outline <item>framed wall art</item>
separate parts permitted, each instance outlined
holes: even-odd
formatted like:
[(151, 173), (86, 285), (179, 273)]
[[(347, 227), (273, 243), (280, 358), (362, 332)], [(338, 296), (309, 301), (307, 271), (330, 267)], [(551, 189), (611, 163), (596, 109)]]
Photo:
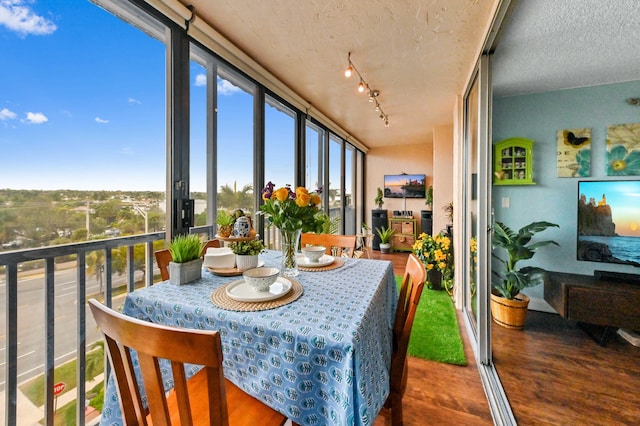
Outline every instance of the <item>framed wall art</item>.
[(625, 176), (640, 175), (640, 123), (626, 124), (612, 125), (607, 128), (607, 131), (606, 176)]
[(581, 128), (577, 129), (568, 129), (557, 131), (557, 177), (587, 177), (591, 175), (591, 128)]

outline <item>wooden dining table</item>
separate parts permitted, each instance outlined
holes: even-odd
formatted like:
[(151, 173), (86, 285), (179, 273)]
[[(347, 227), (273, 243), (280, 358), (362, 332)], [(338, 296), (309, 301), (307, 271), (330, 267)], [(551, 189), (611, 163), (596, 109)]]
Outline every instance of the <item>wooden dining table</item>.
[[(242, 389), (301, 425), (371, 425), (389, 394), (389, 373), (392, 350), (392, 328), (398, 294), (391, 262), (378, 260), (337, 258), (333, 264), (319, 268), (306, 268), (290, 280), (299, 293), (295, 299), (282, 305), (261, 310), (251, 310), (252, 302), (231, 303), (227, 306), (219, 297), (230, 284), (236, 283), (241, 277), (218, 276), (204, 269), (201, 279), (191, 284), (179, 286), (164, 282), (137, 290), (127, 295), (123, 308), (126, 315), (157, 323), (187, 328), (216, 330), (220, 331), (223, 347), (225, 376)], [(114, 384), (111, 378), (106, 388), (102, 419), (105, 424), (118, 424), (121, 414)], [(268, 251), (260, 255), (265, 267), (280, 267), (281, 252)], [(168, 371), (165, 377), (165, 389), (172, 388), (172, 380)], [(199, 366), (191, 366), (187, 373), (191, 375), (198, 371)]]

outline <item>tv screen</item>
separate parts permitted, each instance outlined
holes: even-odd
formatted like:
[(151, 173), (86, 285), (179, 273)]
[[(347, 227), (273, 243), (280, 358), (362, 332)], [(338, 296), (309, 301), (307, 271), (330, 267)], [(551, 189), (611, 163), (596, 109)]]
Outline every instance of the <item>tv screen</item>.
[(426, 174), (401, 174), (399, 175), (384, 175), (384, 198), (425, 198), (425, 192)]
[(640, 180), (612, 181), (579, 181), (578, 186), (577, 243), (577, 260), (588, 261), (640, 266)]

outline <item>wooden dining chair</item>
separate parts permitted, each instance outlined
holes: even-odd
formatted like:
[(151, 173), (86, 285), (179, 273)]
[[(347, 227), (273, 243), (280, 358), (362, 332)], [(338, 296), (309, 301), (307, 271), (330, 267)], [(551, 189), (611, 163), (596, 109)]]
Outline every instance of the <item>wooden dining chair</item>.
[(170, 276), (168, 267), (170, 262), (172, 261), (172, 256), (169, 249), (162, 249), (154, 252), (154, 256), (158, 267), (160, 271), (162, 281), (170, 280), (169, 279)]
[(390, 373), (390, 394), (384, 406), (390, 410), (392, 426), (401, 426), (403, 422), (402, 399), (405, 392), (408, 372), (407, 363), (407, 349), (418, 303), (419, 303), (426, 279), (426, 270), (424, 265), (414, 254), (410, 254), (407, 261), (397, 306), (393, 330), (393, 348)]
[(334, 256), (341, 256), (345, 254), (349, 257), (353, 257), (356, 248), (357, 236), (355, 235), (320, 234), (308, 233), (303, 233), (301, 236), (301, 247), (304, 247), (308, 245), (323, 246), (326, 248), (326, 254)]
[[(224, 378), (222, 365), (223, 357), (220, 334), (216, 331), (174, 328), (149, 322), (124, 315), (105, 306), (96, 300), (91, 298), (89, 305), (98, 326), (104, 335), (119, 397), (124, 420), (127, 425), (168, 425), (172, 424), (191, 425), (283, 425), (287, 418), (246, 393)], [(165, 394), (159, 359), (170, 359), (175, 389)], [(185, 363), (205, 366), (188, 381), (185, 372)], [(148, 403), (147, 408), (142, 405), (140, 387), (144, 387)], [(139, 361), (137, 368), (132, 361), (130, 350), (135, 350)], [(140, 369), (142, 382), (137, 381), (134, 368)]]

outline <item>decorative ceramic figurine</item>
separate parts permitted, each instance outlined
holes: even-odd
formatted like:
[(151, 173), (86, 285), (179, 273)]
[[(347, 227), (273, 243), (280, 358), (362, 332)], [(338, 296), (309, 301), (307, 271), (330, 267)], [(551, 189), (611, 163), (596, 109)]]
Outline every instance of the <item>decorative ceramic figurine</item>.
[(237, 218), (234, 224), (234, 229), (233, 236), (239, 238), (243, 237), (247, 237), (250, 235), (251, 225), (249, 218), (245, 216), (240, 216), (242, 217)]

